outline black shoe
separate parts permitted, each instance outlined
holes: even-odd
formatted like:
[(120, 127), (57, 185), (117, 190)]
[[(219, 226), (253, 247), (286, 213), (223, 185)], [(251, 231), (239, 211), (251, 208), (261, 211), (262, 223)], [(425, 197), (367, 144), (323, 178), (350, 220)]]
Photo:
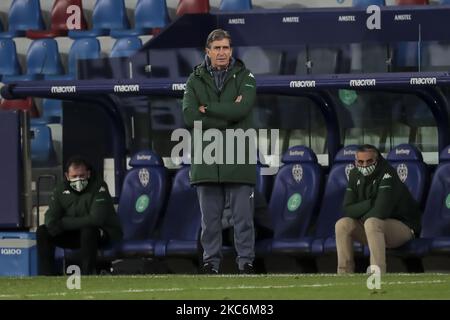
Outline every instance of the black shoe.
[(244, 263), (243, 269), (240, 269), (239, 272), (241, 274), (255, 274), (254, 268), (252, 264), (248, 263), (246, 263), (245, 265)]
[(210, 263), (205, 263), (202, 267), (202, 273), (205, 274), (219, 274), (218, 269), (214, 268), (214, 266)]

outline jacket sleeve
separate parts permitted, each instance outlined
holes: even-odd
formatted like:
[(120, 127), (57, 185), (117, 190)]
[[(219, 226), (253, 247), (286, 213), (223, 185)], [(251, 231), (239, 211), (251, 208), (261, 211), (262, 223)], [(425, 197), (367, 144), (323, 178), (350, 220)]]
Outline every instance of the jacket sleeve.
[(202, 126), (204, 129), (215, 128), (220, 129), (224, 129), (229, 126), (229, 122), (227, 121), (213, 116), (208, 113), (202, 114), (198, 109), (201, 104), (196, 95), (195, 91), (193, 87), (191, 78), (189, 78), (187, 82), (186, 87), (183, 98), (183, 114), (185, 123), (188, 128), (194, 128), (194, 121), (202, 121)]
[(349, 217), (355, 219), (359, 219), (370, 209), (371, 201), (370, 199), (365, 200), (361, 201), (357, 201), (357, 198), (355, 192), (351, 187), (347, 187), (346, 192), (344, 197), (343, 208), (344, 216)]
[(64, 210), (59, 200), (58, 195), (58, 188), (54, 190), (52, 195), (50, 199), (49, 207), (45, 214), (45, 220), (44, 222), (49, 232), (52, 236), (58, 235), (59, 233), (63, 232), (62, 219)]
[(248, 71), (241, 84), (239, 88), (239, 94), (237, 94), (242, 96), (242, 100), (239, 102), (230, 101), (218, 102), (214, 102), (208, 103), (207, 108), (207, 114), (209, 114), (224, 120), (236, 122), (240, 121), (248, 115), (252, 108), (254, 104), (256, 97), (256, 82), (253, 74)]
[(74, 217), (64, 217), (62, 221), (63, 228), (66, 230), (72, 230), (79, 229), (85, 227), (104, 227), (107, 218), (111, 213), (115, 214), (115, 212), (112, 200), (105, 183), (102, 183), (99, 189), (94, 196), (88, 214), (84, 216)]
[(386, 172), (383, 177), (379, 184), (376, 196), (372, 201), (372, 206), (370, 210), (361, 218), (364, 220), (373, 217), (381, 219), (386, 219), (390, 217), (396, 203), (395, 198), (396, 194), (394, 188), (394, 179), (390, 174)]

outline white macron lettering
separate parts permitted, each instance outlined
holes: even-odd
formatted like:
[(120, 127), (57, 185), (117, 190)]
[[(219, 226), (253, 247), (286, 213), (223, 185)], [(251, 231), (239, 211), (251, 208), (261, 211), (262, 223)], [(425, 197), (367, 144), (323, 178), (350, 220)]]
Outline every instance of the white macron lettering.
[(114, 88), (114, 92), (139, 92), (140, 88), (138, 84), (134, 84), (132, 85), (115, 85)]
[(76, 93), (76, 86), (52, 86), (51, 89), (51, 93)]
[(376, 79), (357, 79), (353, 80), (350, 80), (350, 84), (349, 82), (350, 87), (356, 87), (371, 86), (375, 86), (376, 84)]
[(314, 80), (306, 80), (304, 81), (291, 81), (290, 83), (290, 87), (293, 88), (313, 87), (317, 86), (316, 85), (316, 81)]

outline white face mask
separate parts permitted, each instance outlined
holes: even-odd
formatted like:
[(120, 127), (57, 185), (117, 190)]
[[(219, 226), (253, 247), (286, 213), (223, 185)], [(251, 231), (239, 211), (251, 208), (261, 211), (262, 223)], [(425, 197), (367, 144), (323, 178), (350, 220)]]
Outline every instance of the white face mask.
[(368, 176), (374, 172), (376, 167), (377, 163), (374, 163), (374, 164), (367, 166), (357, 166), (358, 171), (363, 175), (366, 176)]
[(88, 185), (88, 181), (87, 179), (77, 178), (76, 179), (70, 180), (69, 179), (69, 184), (75, 191), (80, 192), (84, 190), (87, 186)]

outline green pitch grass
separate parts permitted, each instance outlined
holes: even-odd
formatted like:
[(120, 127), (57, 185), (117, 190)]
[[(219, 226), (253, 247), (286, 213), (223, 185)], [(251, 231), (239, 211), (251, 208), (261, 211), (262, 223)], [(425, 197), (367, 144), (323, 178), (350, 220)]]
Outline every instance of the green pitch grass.
[(0, 278), (0, 299), (157, 299), (199, 299), (204, 300), (213, 299), (226, 300), (257, 299), (385, 299), (450, 299), (450, 274), (390, 274), (382, 276), (380, 290), (369, 290), (366, 285), (368, 276), (361, 274), (342, 276), (327, 274), (315, 274), (311, 275), (299, 274), (269, 274), (247, 276), (231, 275), (208, 276), (204, 275), (153, 275), (131, 276), (97, 276), (81, 277), (81, 289), (69, 290), (66, 285), (68, 277), (39, 277), (17, 278)]

